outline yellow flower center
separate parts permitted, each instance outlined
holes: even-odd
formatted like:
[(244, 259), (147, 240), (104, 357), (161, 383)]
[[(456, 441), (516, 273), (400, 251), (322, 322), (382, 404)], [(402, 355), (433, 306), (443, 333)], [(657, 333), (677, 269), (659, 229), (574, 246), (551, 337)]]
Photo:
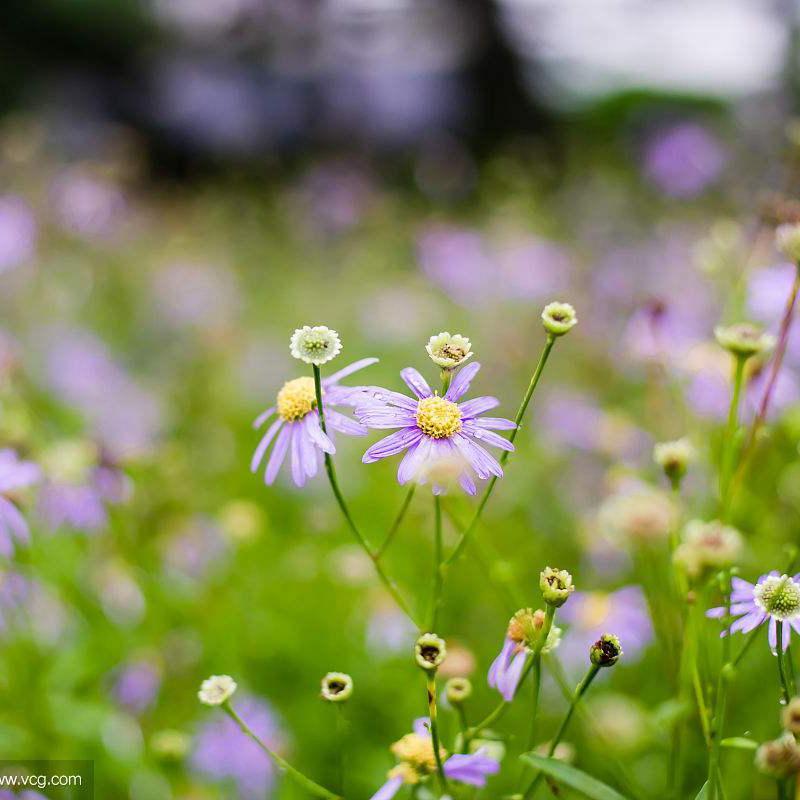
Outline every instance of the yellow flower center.
[[(436, 768), (436, 761), (431, 737), (424, 737), (414, 733), (405, 735), (391, 746), (391, 751), (399, 761), (409, 765), (418, 773), (424, 775), (433, 772)], [(447, 754), (444, 748), (439, 747), (442, 758), (446, 758)]]
[(290, 422), (299, 420), (306, 416), (316, 405), (316, 398), (314, 380), (310, 377), (302, 377), (286, 382), (278, 393), (276, 403), (278, 415), (283, 419)]
[(427, 435), (437, 439), (451, 437), (462, 429), (461, 412), (457, 404), (438, 396), (433, 396), (419, 400), (416, 417), (418, 427)]

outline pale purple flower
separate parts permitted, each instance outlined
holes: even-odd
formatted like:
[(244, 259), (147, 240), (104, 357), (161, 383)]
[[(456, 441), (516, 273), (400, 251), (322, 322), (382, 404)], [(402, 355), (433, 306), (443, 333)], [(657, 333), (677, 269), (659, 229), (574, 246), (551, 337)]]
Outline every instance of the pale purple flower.
[(706, 612), (706, 617), (720, 619), (727, 616), (738, 617), (721, 635), (738, 632), (747, 634), (768, 620), (768, 644), (774, 653), (777, 649), (777, 622), (783, 622), (782, 640), (781, 644), (783, 652), (788, 648), (792, 629), (800, 634), (800, 574), (789, 577), (775, 570), (760, 576), (755, 585), (736, 576), (731, 579), (732, 589), (730, 597), (730, 609), (723, 606), (710, 609)]
[[(500, 767), (499, 763), (488, 755), (488, 749), (481, 748), (473, 753), (467, 754), (455, 754), (446, 759), (443, 765), (445, 776), (450, 780), (472, 786), (481, 788), (486, 785), (488, 776), (499, 772)], [(393, 774), (393, 770), (387, 780), (369, 800), (391, 800), (403, 786), (404, 780), (402, 774)], [(413, 733), (417, 736), (424, 739), (431, 739), (429, 717), (416, 718), (413, 724)]]
[(9, 195), (0, 197), (0, 273), (18, 266), (32, 259), (35, 251), (37, 235), (37, 227), (35, 218), (28, 205), (19, 197)]
[[(275, 767), (254, 742), (243, 736), (236, 724), (227, 715), (219, 715), (204, 724), (197, 736), (194, 750), (191, 759), (191, 767), (198, 773), (214, 781), (233, 780), (238, 788), (237, 796), (245, 800), (263, 800), (275, 783)], [(246, 697), (237, 701), (236, 710), (249, 726), (268, 746), (277, 751), (282, 751), (284, 744), (278, 722), (270, 706), (260, 699)]]
[(520, 647), (518, 643), (506, 636), (500, 652), (491, 665), (488, 674), (488, 682), (489, 686), (498, 690), (506, 702), (512, 702), (524, 670), (525, 663), (528, 657), (528, 652), (524, 647)]
[(574, 592), (569, 601), (559, 611), (559, 618), (570, 625), (561, 642), (560, 653), (565, 663), (578, 666), (586, 663), (588, 645), (608, 630), (613, 630), (625, 643), (625, 662), (637, 660), (653, 639), (653, 630), (644, 593), (638, 585), (630, 585), (611, 592)]
[(495, 397), (483, 396), (461, 403), (457, 402), (463, 397), (481, 366), (474, 362), (460, 370), (443, 397), (434, 394), (420, 372), (410, 367), (401, 371), (401, 377), (414, 394), (415, 399), (390, 390), (376, 389), (366, 401), (356, 406), (356, 418), (369, 427), (379, 429), (400, 429), (374, 444), (365, 453), (361, 461), (368, 464), (407, 450), (396, 475), (401, 486), (411, 480), (426, 482), (430, 474), (434, 493), (439, 494), (445, 490), (436, 477), (429, 472), (436, 464), (449, 461), (457, 464), (458, 482), (467, 493), (474, 495), (477, 491), (472, 472), (483, 481), (491, 476), (502, 477), (503, 471), (499, 463), (479, 442), (508, 451), (514, 451), (514, 445), (493, 431), (516, 428), (512, 421), (502, 418), (480, 418), (481, 414), (500, 405)]
[(11, 498), (15, 492), (37, 483), (41, 477), (41, 469), (34, 463), (20, 460), (17, 454), (12, 449), (2, 449), (0, 453), (0, 555), (10, 557), (14, 549), (14, 540), (23, 543), (28, 543), (30, 536), (29, 525)]
[[(278, 394), (275, 406), (268, 408), (254, 421), (254, 428), (259, 428), (277, 412), (278, 417), (267, 430), (258, 445), (251, 460), (251, 472), (257, 471), (273, 439), (275, 443), (265, 469), (264, 480), (267, 485), (273, 484), (288, 452), (290, 457), (292, 479), (297, 486), (302, 487), (310, 477), (316, 475), (325, 453), (333, 454), (336, 450), (331, 437), (322, 431), (316, 404), (315, 388), (311, 377), (302, 377), (287, 382)], [(363, 399), (366, 390), (362, 387), (345, 387), (338, 385), (341, 379), (377, 362), (378, 358), (363, 358), (336, 372), (322, 380), (322, 396), (327, 430), (355, 436), (365, 436), (368, 428), (335, 410), (337, 406), (354, 406)]]
[(140, 659), (124, 665), (118, 670), (113, 687), (113, 695), (119, 704), (135, 713), (141, 713), (153, 704), (158, 694), (161, 684), (161, 672), (153, 661), (148, 659)]
[(666, 194), (681, 199), (688, 199), (698, 195), (718, 178), (727, 160), (727, 155), (721, 143), (707, 128), (692, 122), (682, 122), (659, 130), (646, 144), (643, 167), (646, 176)]
[(63, 227), (72, 233), (88, 239), (101, 240), (111, 238), (117, 231), (127, 210), (127, 202), (123, 193), (117, 185), (103, 178), (98, 177), (78, 168), (71, 168), (64, 171), (56, 177), (50, 189), (51, 200), (56, 218)]

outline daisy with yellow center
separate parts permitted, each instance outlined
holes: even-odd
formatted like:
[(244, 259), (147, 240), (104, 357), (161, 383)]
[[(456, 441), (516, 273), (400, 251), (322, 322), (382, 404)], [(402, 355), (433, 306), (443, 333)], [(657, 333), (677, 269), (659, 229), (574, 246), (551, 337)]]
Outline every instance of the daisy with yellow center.
[[(274, 406), (262, 413), (255, 421), (254, 427), (259, 428), (273, 416), (277, 416), (260, 441), (251, 460), (251, 471), (255, 472), (261, 464), (270, 445), (274, 444), (264, 472), (265, 484), (272, 485), (285, 459), (289, 456), (292, 479), (296, 485), (302, 487), (308, 479), (316, 474), (322, 461), (322, 454), (335, 452), (333, 440), (321, 429), (313, 377), (305, 376), (287, 381), (278, 392)], [(355, 406), (366, 397), (367, 390), (363, 387), (346, 387), (339, 385), (339, 381), (357, 371), (377, 362), (377, 358), (364, 358), (322, 380), (322, 390), (327, 428), (330, 433), (335, 432), (362, 437), (368, 432), (365, 426), (337, 411), (336, 406)]]
[[(399, 429), (367, 449), (362, 459), (366, 464), (406, 451), (398, 469), (398, 482), (402, 485), (412, 480), (422, 483), (431, 482), (434, 494), (445, 493), (449, 480), (439, 480), (439, 475), (450, 476), (456, 466), (458, 483), (469, 495), (477, 492), (474, 476), (482, 480), (503, 475), (499, 462), (483, 446), (488, 445), (509, 451), (514, 449), (513, 444), (493, 431), (515, 429), (515, 424), (508, 419), (481, 417), (486, 412), (500, 404), (495, 397), (484, 396), (460, 403), (481, 365), (474, 362), (461, 369), (453, 379), (443, 396), (434, 393), (420, 373), (411, 367), (401, 370), (401, 377), (416, 397), (411, 397), (381, 388), (356, 407), (356, 418), (367, 427), (382, 429)], [(449, 468), (441, 471), (433, 467), (442, 462)]]

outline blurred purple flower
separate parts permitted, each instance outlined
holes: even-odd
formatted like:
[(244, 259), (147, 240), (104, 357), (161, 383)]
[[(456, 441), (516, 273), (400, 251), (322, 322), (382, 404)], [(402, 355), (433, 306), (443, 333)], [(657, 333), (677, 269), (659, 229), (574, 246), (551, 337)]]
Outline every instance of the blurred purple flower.
[(488, 750), (482, 748), (471, 754), (454, 754), (447, 759), (443, 766), (445, 774), (448, 779), (476, 787), (482, 787), (486, 785), (488, 776), (499, 772), (500, 768), (499, 763), (488, 755)]
[(66, 526), (89, 533), (94, 533), (104, 528), (108, 521), (107, 506), (121, 504), (130, 498), (131, 492), (129, 479), (123, 472), (113, 467), (106, 465), (92, 469), (85, 482), (76, 483), (54, 480), (49, 480), (43, 484), (39, 497), (38, 511), (52, 529)]
[(14, 540), (27, 544), (30, 537), (29, 525), (11, 498), (18, 491), (39, 482), (41, 478), (41, 470), (36, 464), (26, 461), (21, 461), (16, 453), (10, 449), (2, 449), (0, 453), (0, 555), (10, 558), (14, 549)]
[(31, 260), (34, 256), (37, 237), (37, 226), (35, 218), (28, 205), (20, 198), (12, 195), (0, 196), (0, 273), (18, 266)]
[(113, 687), (113, 694), (118, 703), (134, 713), (140, 714), (153, 704), (158, 694), (161, 684), (161, 672), (153, 661), (146, 659), (140, 659), (121, 666), (116, 672), (116, 676)]
[[(229, 717), (220, 714), (212, 718), (202, 726), (196, 738), (194, 751), (191, 757), (191, 768), (201, 775), (215, 781), (232, 780), (237, 785), (237, 796), (245, 800), (263, 800), (274, 785), (276, 776), (272, 762), (251, 740), (244, 736), (234, 722)], [(254, 732), (272, 749), (279, 751), (283, 750), (284, 743), (278, 722), (269, 705), (260, 699), (244, 697), (235, 702), (237, 712)]]
[(161, 548), (164, 565), (169, 572), (194, 580), (202, 579), (207, 573), (210, 567), (221, 564), (228, 549), (222, 533), (216, 522), (199, 514), (185, 521), (163, 541)]
[(719, 139), (703, 126), (692, 122), (683, 122), (660, 129), (646, 141), (643, 158), (643, 169), (646, 176), (666, 194), (676, 198), (687, 199), (697, 196), (718, 178), (729, 157)]
[[(748, 310), (753, 319), (762, 323), (767, 328), (777, 332), (778, 325), (783, 316), (797, 268), (791, 263), (781, 263), (773, 266), (763, 268), (753, 271), (748, 279), (747, 298)], [(785, 362), (800, 367), (800, 326), (795, 322), (790, 330)]]
[(50, 188), (50, 198), (56, 218), (61, 226), (72, 233), (91, 240), (102, 240), (111, 238), (117, 231), (129, 207), (123, 193), (117, 185), (103, 178), (96, 177), (78, 168), (71, 168), (64, 171), (56, 177)]
[(644, 362), (655, 361), (661, 363), (681, 361), (688, 347), (703, 337), (707, 331), (701, 331), (690, 316), (686, 314), (676, 302), (668, 302), (658, 299), (654, 299), (647, 302), (636, 310), (627, 323), (623, 335), (626, 350), (636, 359)]
[(141, 387), (112, 357), (105, 344), (91, 332), (80, 330), (57, 330), (50, 336), (46, 356), (46, 378), (51, 388), (62, 401), (79, 409), (92, 426), (94, 435), (115, 462), (148, 454), (154, 446), (163, 424), (163, 413), (161, 401), (155, 394)]
[(631, 585), (612, 592), (575, 592), (559, 612), (560, 619), (569, 624), (568, 630), (564, 633), (559, 651), (565, 663), (572, 666), (588, 665), (590, 645), (604, 633), (612, 630), (624, 642), (626, 663), (636, 662), (653, 638), (653, 630), (644, 593), (638, 585)]

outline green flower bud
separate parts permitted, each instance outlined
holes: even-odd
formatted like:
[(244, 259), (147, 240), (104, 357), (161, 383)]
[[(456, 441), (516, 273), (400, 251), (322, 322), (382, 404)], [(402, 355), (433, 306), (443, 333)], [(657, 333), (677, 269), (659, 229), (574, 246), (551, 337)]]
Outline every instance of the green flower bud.
[(352, 694), (353, 690), (353, 680), (348, 674), (337, 672), (329, 672), (322, 678), (321, 685), (321, 696), (325, 701), (336, 703), (346, 702)]
[(623, 652), (619, 638), (612, 634), (603, 634), (590, 648), (590, 659), (592, 664), (601, 667), (610, 667), (617, 663)]
[(775, 343), (775, 338), (760, 328), (750, 323), (738, 323), (730, 326), (717, 326), (714, 330), (715, 337), (719, 345), (735, 356), (741, 358), (746, 358), (766, 352), (773, 348)]
[(777, 248), (781, 253), (794, 262), (800, 262), (800, 225), (788, 223), (779, 226), (775, 232), (775, 243)]
[(472, 685), (470, 680), (465, 677), (454, 677), (449, 679), (445, 685), (445, 693), (448, 701), (453, 705), (457, 705), (466, 701), (472, 695)]
[(415, 645), (415, 658), (418, 665), (423, 669), (428, 671), (437, 669), (443, 662), (447, 654), (445, 641), (434, 633), (425, 633), (420, 636)]
[(784, 729), (795, 735), (800, 734), (800, 697), (794, 697), (788, 704), (782, 713), (782, 722)]
[(777, 779), (784, 779), (800, 772), (800, 749), (792, 733), (786, 733), (778, 739), (763, 743), (756, 752), (755, 763), (758, 770), (764, 774)]
[(568, 303), (558, 302), (553, 302), (544, 307), (541, 317), (545, 330), (550, 334), (557, 337), (566, 334), (576, 325), (578, 321), (574, 307)]
[(560, 607), (568, 600), (569, 596), (575, 589), (571, 574), (564, 570), (558, 570), (548, 566), (540, 574), (539, 586), (546, 604), (556, 607)]

